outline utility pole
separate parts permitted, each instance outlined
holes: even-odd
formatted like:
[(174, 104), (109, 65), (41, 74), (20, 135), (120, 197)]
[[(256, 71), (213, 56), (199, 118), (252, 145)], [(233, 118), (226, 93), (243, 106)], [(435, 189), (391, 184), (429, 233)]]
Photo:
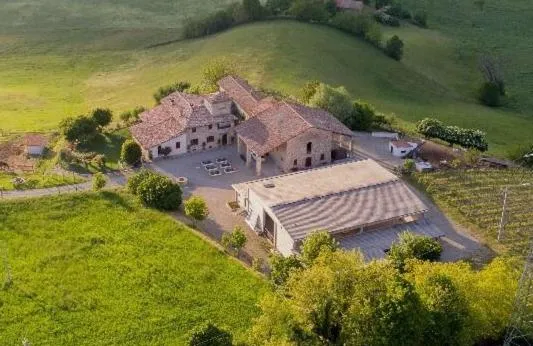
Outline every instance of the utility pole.
[(520, 279), (513, 310), (508, 330), (504, 342), (504, 346), (531, 346), (533, 341), (533, 242), (532, 240), (526, 259), (523, 272)]
[(502, 240), (507, 217), (506, 215), (507, 213), (507, 203), (508, 191), (508, 187), (505, 187), (503, 193), (503, 204), (501, 217), (499, 227), (497, 239), (498, 243)]

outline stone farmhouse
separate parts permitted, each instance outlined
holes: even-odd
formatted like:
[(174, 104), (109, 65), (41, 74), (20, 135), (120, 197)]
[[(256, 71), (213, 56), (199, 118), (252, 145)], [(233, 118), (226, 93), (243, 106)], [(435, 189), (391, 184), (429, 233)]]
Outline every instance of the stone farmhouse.
[(267, 96), (251, 87), (246, 81), (236, 76), (228, 76), (219, 81), (220, 91), (209, 95), (195, 95), (179, 92), (174, 93), (164, 98), (158, 106), (140, 115), (141, 122), (131, 128), (132, 135), (143, 149), (146, 159), (155, 159), (163, 156), (183, 154), (200, 150), (206, 150), (229, 144), (237, 144), (237, 150), (248, 166), (255, 165), (256, 175), (261, 175), (263, 162), (269, 158), (284, 172), (288, 172), (311, 168), (331, 163), (335, 159), (344, 158), (351, 150), (352, 132), (338, 120), (326, 111), (309, 107), (290, 101), (280, 101)]

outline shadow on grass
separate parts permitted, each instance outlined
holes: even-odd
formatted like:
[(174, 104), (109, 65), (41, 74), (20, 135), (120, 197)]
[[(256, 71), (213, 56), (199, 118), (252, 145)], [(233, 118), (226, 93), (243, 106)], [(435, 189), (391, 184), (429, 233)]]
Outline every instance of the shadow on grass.
[[(123, 129), (117, 131), (99, 134), (92, 142), (82, 146), (78, 149), (83, 152), (94, 152), (105, 156), (106, 164), (105, 166), (106, 170), (115, 170), (119, 168), (118, 164), (120, 157), (120, 153), (122, 145), (127, 138), (129, 138), (129, 133), (127, 129)], [(72, 165), (72, 169), (80, 172), (87, 173), (99, 171), (101, 170), (93, 165), (90, 164), (86, 165)]]
[(135, 209), (130, 202), (123, 198), (120, 194), (113, 191), (101, 191), (100, 194), (101, 197), (112, 204), (120, 207), (129, 212), (133, 212)]

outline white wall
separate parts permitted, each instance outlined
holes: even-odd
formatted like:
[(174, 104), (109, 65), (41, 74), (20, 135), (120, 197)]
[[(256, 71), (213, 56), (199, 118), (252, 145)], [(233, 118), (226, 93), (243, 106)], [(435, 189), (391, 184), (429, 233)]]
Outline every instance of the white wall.
[(27, 153), (31, 155), (42, 155), (44, 150), (44, 147), (42, 146), (27, 146), (26, 149)]
[(294, 241), (290, 236), (286, 230), (278, 223), (277, 224), (276, 244), (276, 248), (282, 255), (287, 256), (293, 255), (294, 251)]
[[(161, 144), (161, 148), (168, 147), (170, 147), (172, 150), (169, 156), (171, 156), (183, 154), (187, 152), (187, 141), (186, 134), (183, 134), (179, 136)], [(153, 159), (159, 157), (158, 152), (158, 146), (156, 146), (150, 149), (151, 153)], [(180, 147), (178, 150), (176, 147), (176, 143), (180, 141)]]

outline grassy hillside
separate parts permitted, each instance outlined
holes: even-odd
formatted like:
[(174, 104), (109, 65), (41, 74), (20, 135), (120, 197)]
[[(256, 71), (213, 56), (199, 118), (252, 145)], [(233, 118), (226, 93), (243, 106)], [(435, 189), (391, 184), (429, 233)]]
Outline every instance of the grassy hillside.
[(189, 330), (203, 321), (209, 320), (232, 331), (239, 340), (257, 312), (255, 305), (259, 296), (267, 290), (267, 283), (166, 215), (141, 207), (130, 195), (105, 192), (100, 194), (80, 194), (13, 202), (0, 202), (0, 252), (3, 264), (0, 269), (0, 345), (16, 345), (25, 337), (34, 345), (183, 345)]
[[(455, 125), (480, 128), (488, 132), (491, 150), (502, 155), (510, 147), (531, 139), (533, 131), (533, 117), (527, 114), (528, 97), (520, 97), (519, 89), (526, 93), (533, 88), (519, 87), (510, 78), (509, 87), (514, 100), (512, 108), (490, 109), (477, 104), (474, 93), (481, 79), (477, 69), (476, 58), (461, 48), (464, 37), (446, 29), (444, 20), (433, 25), (434, 29), (424, 30), (410, 26), (386, 30), (386, 36), (398, 33), (407, 44), (403, 62), (395, 62), (364, 42), (329, 28), (287, 21), (267, 22), (243, 26), (218, 35), (195, 41), (181, 42), (150, 48), (155, 44), (169, 41), (179, 36), (179, 22), (200, 11), (190, 1), (180, 0), (180, 13), (175, 15), (163, 0), (152, 3), (137, 2), (127, 11), (119, 6), (122, 2), (113, 2), (115, 7), (84, 8), (83, 20), (76, 24), (71, 19), (78, 11), (68, 6), (63, 21), (48, 23), (46, 35), (36, 29), (49, 19), (44, 16), (34, 19), (28, 18), (21, 23), (12, 18), (3, 25), (5, 34), (0, 36), (0, 100), (0, 127), (8, 130), (53, 129), (64, 116), (85, 112), (95, 106), (107, 106), (118, 112), (140, 105), (152, 106), (151, 95), (156, 88), (172, 81), (186, 79), (197, 82), (203, 65), (213, 57), (226, 56), (235, 61), (244, 76), (256, 84), (295, 94), (306, 80), (319, 79), (334, 85), (345, 85), (353, 96), (373, 103), (379, 110), (397, 115), (408, 125), (426, 116), (433, 116)], [(0, 11), (0, 16), (16, 11), (16, 5), (0, 0), (11, 12)], [(77, 30), (60, 30), (62, 25), (77, 26)], [(62, 3), (50, 0), (41, 6)], [(532, 55), (518, 54), (525, 61)], [(216, 8), (205, 6), (206, 11)]]

